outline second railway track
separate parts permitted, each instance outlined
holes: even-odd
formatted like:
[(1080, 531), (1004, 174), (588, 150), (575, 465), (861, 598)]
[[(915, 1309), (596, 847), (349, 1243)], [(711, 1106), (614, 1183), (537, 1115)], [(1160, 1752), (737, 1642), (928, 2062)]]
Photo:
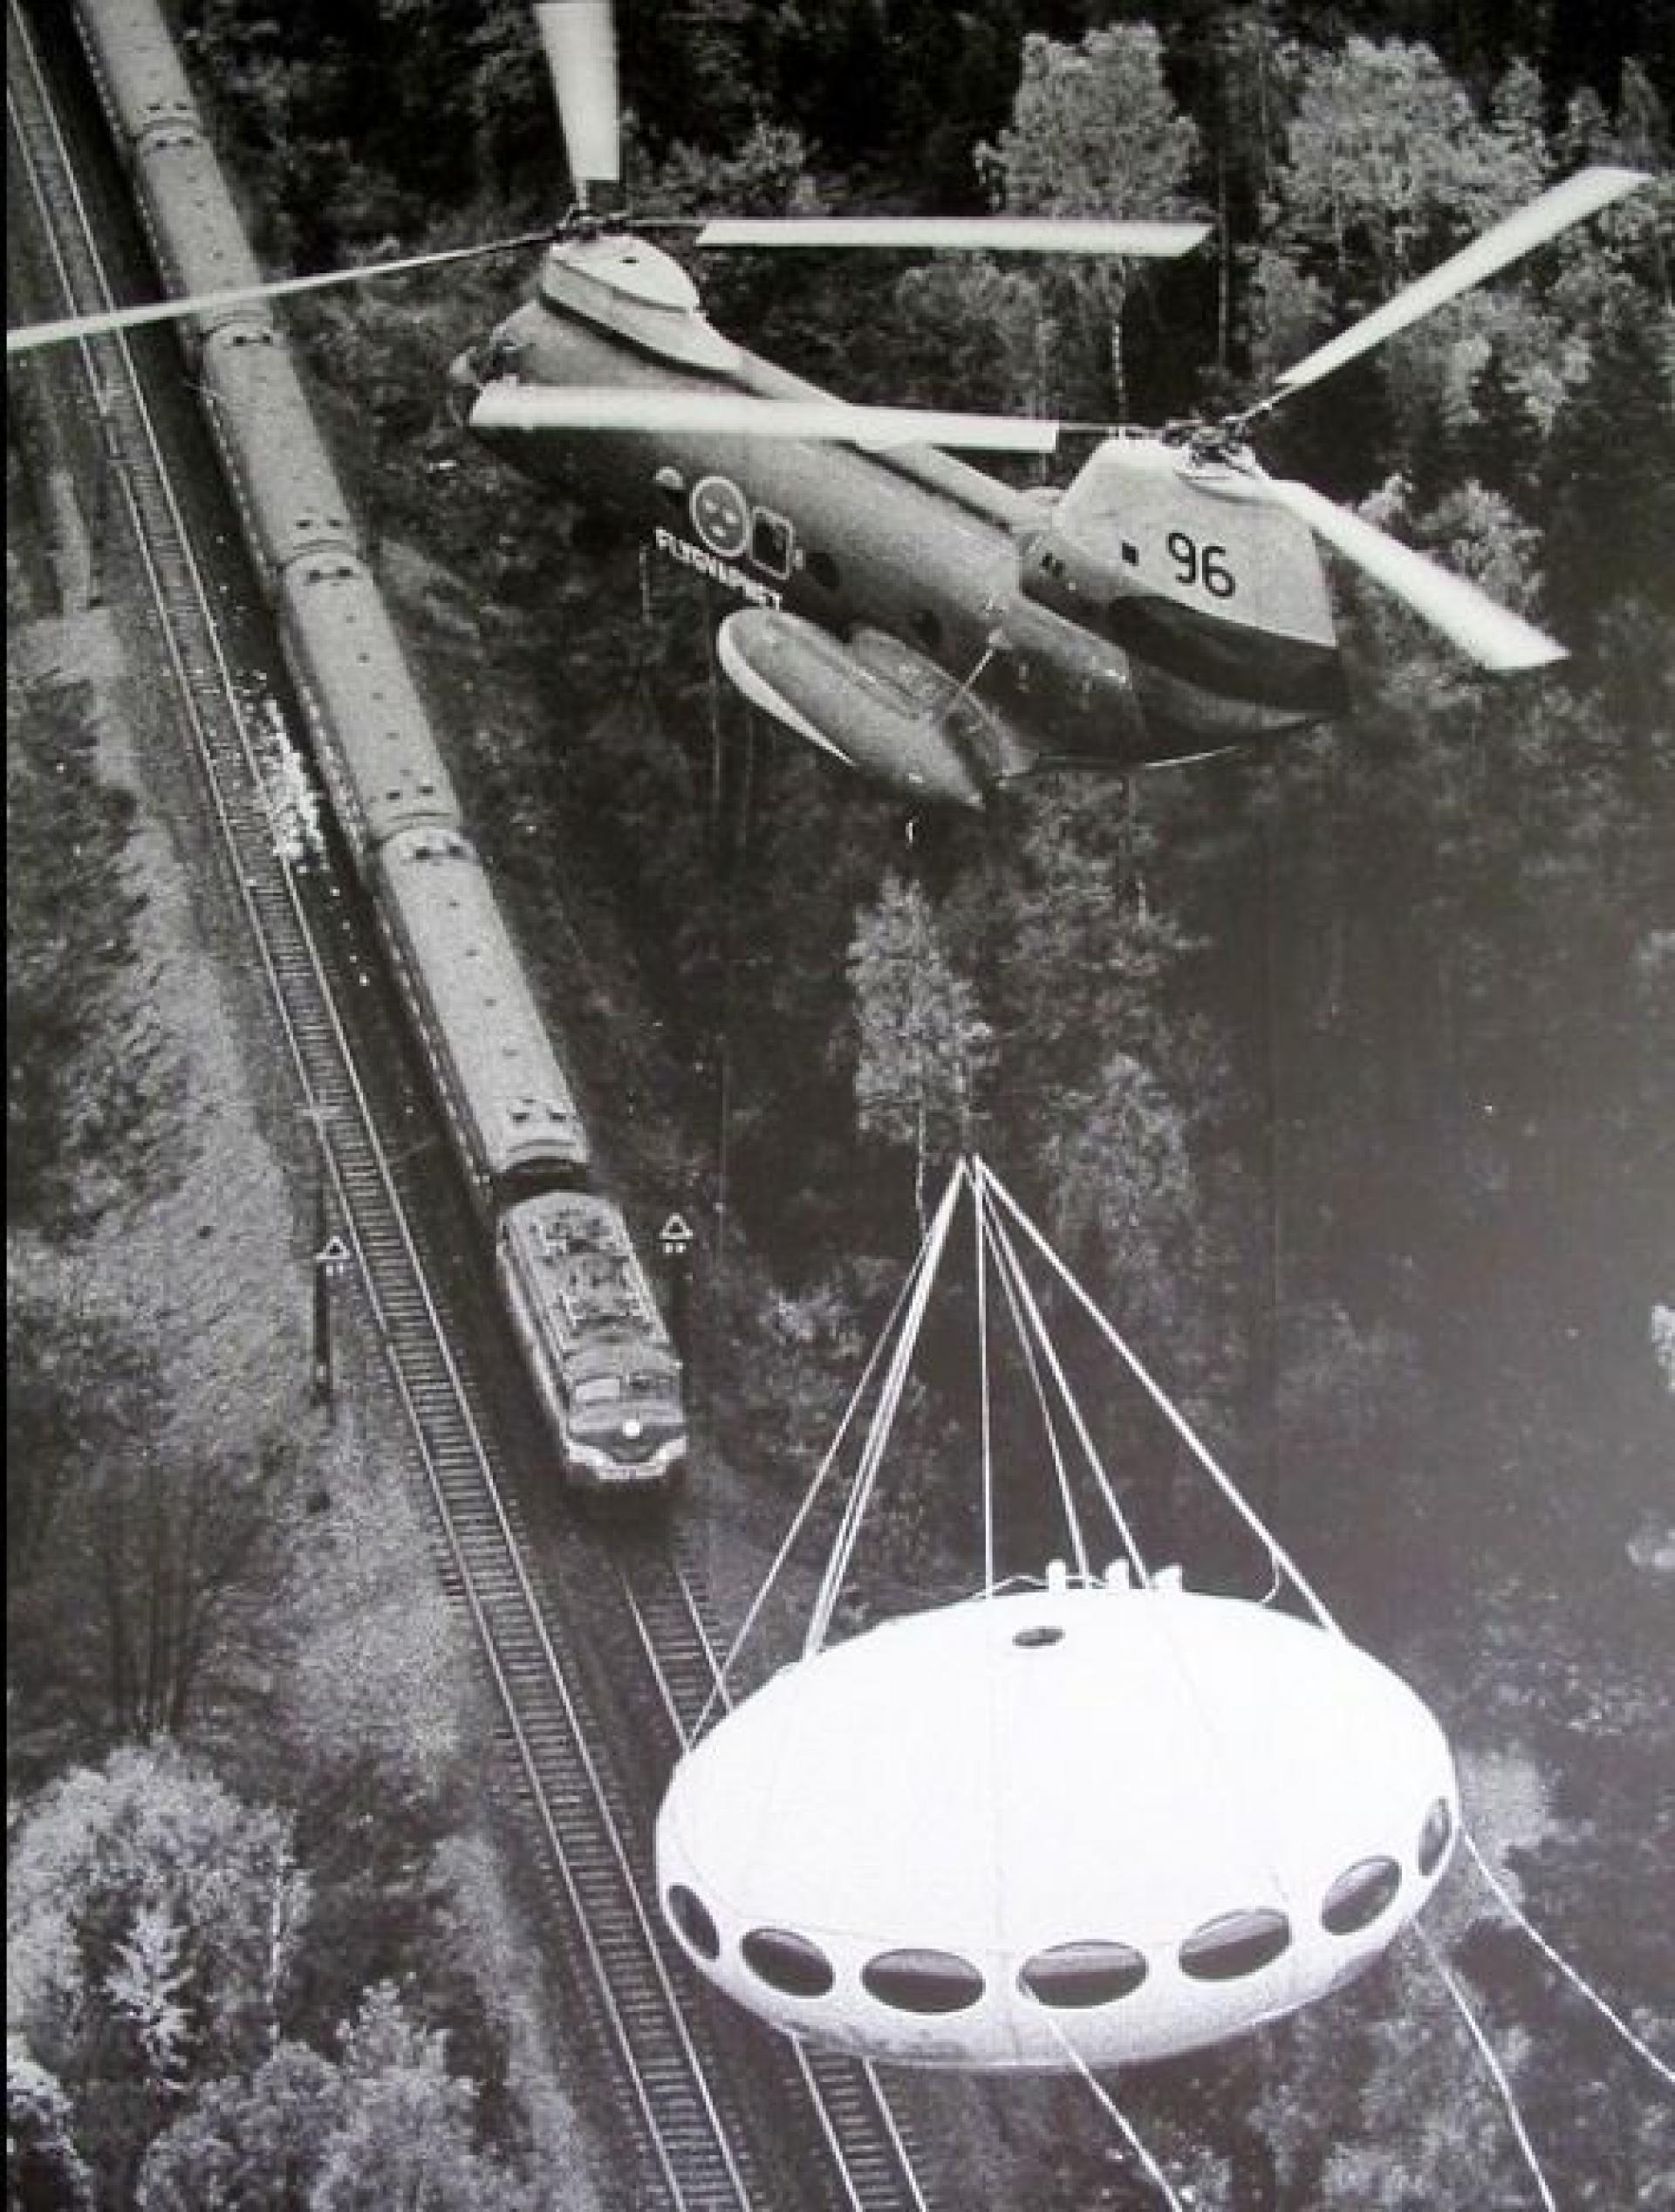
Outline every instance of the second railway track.
[[(824, 2201), (864, 2212), (927, 2202), (881, 2085), (862, 2068), (777, 2051), (773, 2073), (787, 2099), (766, 2143), (761, 2110), (740, 2092), (738, 2054), (689, 1993), (651, 1894), (647, 1817), (614, 1774), (607, 1736), (567, 1646), (573, 1633), (526, 1554), (505, 1462), (479, 1380), (466, 1368), (462, 1332), (426, 1264), (423, 1204), (404, 1130), (393, 1130), (358, 1065), (359, 1016), (329, 928), (338, 892), (324, 876), (296, 868), (276, 839), (256, 731), (222, 644), (215, 597), (177, 494), (134, 347), (113, 336), (77, 348), (78, 406), (96, 421), (100, 467), (135, 554), (227, 867), (304, 1110), (320, 1130), (322, 1160), (432, 1503), (448, 1589), (469, 1618), (496, 1697), (523, 1808), (564, 1911), (561, 1941), (577, 1966), (623, 2126), (625, 2202), (766, 2209), (785, 2202), (789, 2172), (797, 2208)], [(110, 305), (111, 286), (46, 75), (22, 8), (8, 0), (9, 161), (22, 181), (65, 309), (82, 312)], [(687, 1590), (686, 1628), (651, 1595), (675, 1569), (639, 1546), (625, 1572), (652, 1627), (641, 1702), (662, 1693), (683, 1732), (714, 1679), (701, 1600)]]

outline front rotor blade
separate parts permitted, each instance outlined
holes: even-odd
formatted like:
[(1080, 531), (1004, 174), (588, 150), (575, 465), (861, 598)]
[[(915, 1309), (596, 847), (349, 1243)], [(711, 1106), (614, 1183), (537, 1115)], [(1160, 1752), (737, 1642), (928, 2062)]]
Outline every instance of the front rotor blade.
[(117, 331), (182, 319), (236, 306), (422, 270), (486, 256), (527, 249), (550, 243), (550, 233), (539, 232), (492, 243), (439, 250), (330, 271), (129, 306), (7, 330), (7, 356), (65, 341), (105, 335)]
[(829, 217), (745, 218), (713, 221), (701, 228), (695, 243), (701, 247), (742, 247), (1054, 252), (1167, 258), (1186, 253), (1209, 234), (1208, 223), (1011, 217), (947, 218), (905, 216), (867, 218)]
[(1056, 449), (1061, 426), (1056, 421), (846, 405), (839, 401), (780, 401), (744, 394), (522, 384), (509, 380), (485, 387), (470, 411), (472, 430), (637, 430), (844, 442), (868, 449), (917, 443), (1019, 453), (1049, 453)]
[(1466, 580), (1445, 569), (1309, 487), (1297, 482), (1268, 479), (1265, 487), (1274, 498), (1482, 666), (1501, 672), (1545, 666), (1565, 657), (1565, 648)]
[(1508, 218), (1277, 378), (1277, 388), (1286, 394), (1314, 383), (1577, 222), (1608, 206), (1649, 181), (1644, 173), (1623, 168), (1601, 166), (1585, 169)]
[(538, 0), (536, 16), (558, 105), (572, 182), (578, 199), (585, 203), (589, 184), (621, 181), (619, 102), (614, 28), (610, 0)]

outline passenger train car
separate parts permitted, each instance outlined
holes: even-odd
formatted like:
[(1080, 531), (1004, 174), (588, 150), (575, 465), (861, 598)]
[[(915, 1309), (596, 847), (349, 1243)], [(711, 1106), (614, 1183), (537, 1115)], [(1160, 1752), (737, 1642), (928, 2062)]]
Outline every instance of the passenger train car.
[[(400, 988), (439, 1088), (454, 1146), (495, 1249), (497, 1281), (571, 1481), (589, 1490), (662, 1488), (681, 1469), (687, 1448), (680, 1364), (618, 1206), (592, 1188), (589, 1138), (485, 870), (465, 831), (460, 803), (284, 340), (264, 301), (215, 304), (178, 325), (250, 544), (268, 590), (332, 808), (372, 897)], [(179, 293), (224, 292), (262, 281), (156, 0), (77, 0), (76, 17), (164, 279)]]

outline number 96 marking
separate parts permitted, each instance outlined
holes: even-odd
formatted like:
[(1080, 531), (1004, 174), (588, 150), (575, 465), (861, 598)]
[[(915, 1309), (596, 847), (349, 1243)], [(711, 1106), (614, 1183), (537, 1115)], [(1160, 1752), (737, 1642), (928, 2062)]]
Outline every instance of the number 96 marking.
[(1224, 599), (1233, 597), (1237, 590), (1236, 579), (1227, 564), (1227, 548), (1218, 544), (1201, 545), (1186, 531), (1178, 530), (1170, 533), (1166, 542), (1168, 553), (1175, 564), (1178, 580), (1190, 586), (1200, 586), (1214, 598)]

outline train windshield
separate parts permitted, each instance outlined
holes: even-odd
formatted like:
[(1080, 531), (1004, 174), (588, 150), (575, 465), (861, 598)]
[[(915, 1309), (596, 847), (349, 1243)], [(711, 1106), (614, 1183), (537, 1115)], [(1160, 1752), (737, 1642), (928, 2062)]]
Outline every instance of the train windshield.
[(656, 1368), (623, 1371), (578, 1380), (571, 1388), (571, 1401), (579, 1428), (591, 1430), (643, 1428), (648, 1434), (665, 1435), (682, 1424), (676, 1377)]
[(616, 1405), (625, 1396), (624, 1378), (614, 1374), (581, 1380), (575, 1384), (572, 1393), (573, 1400), (579, 1409)]
[(505, 1208), (554, 1192), (569, 1192), (577, 1187), (579, 1173), (573, 1146), (551, 1147), (503, 1167), (495, 1180), (498, 1206)]

